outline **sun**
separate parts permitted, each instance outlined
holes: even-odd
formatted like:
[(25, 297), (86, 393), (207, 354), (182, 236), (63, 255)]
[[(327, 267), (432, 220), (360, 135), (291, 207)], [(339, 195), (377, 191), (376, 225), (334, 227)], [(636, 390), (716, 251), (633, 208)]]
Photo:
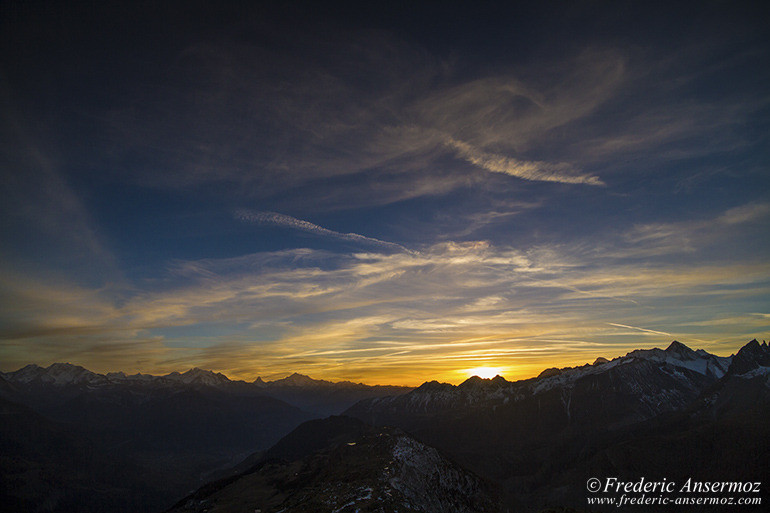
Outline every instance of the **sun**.
[(477, 376), (484, 379), (488, 379), (493, 378), (498, 375), (502, 373), (502, 369), (495, 367), (475, 367), (477, 368), (468, 369), (464, 372), (470, 377), (473, 376)]

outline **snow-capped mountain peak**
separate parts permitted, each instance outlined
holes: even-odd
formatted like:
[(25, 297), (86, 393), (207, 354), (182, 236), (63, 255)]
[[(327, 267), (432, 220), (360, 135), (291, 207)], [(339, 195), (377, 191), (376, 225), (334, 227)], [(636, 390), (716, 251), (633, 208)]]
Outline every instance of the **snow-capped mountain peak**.
[[(575, 389), (589, 397), (596, 397), (597, 391), (611, 392), (626, 401), (631, 397), (636, 397), (638, 408), (628, 415), (648, 416), (680, 407), (693, 400), (704, 387), (714, 383), (725, 375), (733, 357), (719, 357), (704, 350), (695, 351), (681, 342), (674, 341), (665, 350), (659, 348), (635, 350), (623, 356), (612, 359), (597, 358), (594, 363), (574, 367), (546, 369), (536, 378), (510, 382), (501, 377), (486, 379), (473, 376), (458, 386), (434, 381), (427, 382), (403, 396), (374, 399), (368, 404), (360, 404), (358, 409), (374, 411), (397, 410), (419, 413), (460, 410), (466, 408), (508, 407), (521, 401), (537, 400), (538, 408), (545, 401), (561, 400), (568, 418), (576, 404), (570, 402)], [(757, 353), (765, 351), (758, 345)], [(770, 367), (770, 355), (767, 363)]]
[(679, 368), (684, 368), (697, 373), (717, 379), (725, 375), (732, 361), (732, 357), (719, 357), (700, 349), (696, 351), (677, 341), (673, 341), (666, 350), (656, 348), (645, 350), (636, 350), (629, 353), (623, 358), (638, 358), (670, 365)]
[(40, 379), (45, 373), (45, 369), (35, 364), (29, 364), (17, 371), (6, 373), (6, 378), (11, 381), (22, 383), (28, 383)]
[(92, 372), (82, 367), (68, 363), (55, 363), (46, 368), (46, 373), (53, 378), (55, 384), (67, 384), (90, 383), (102, 382), (105, 380), (104, 376)]
[(295, 372), (289, 376), (268, 383), (268, 385), (273, 386), (296, 387), (310, 387), (329, 384), (331, 383), (323, 380), (316, 380), (306, 375), (300, 374)]
[(46, 368), (33, 364), (28, 365), (14, 372), (5, 374), (10, 380), (19, 383), (30, 383), (37, 382), (51, 384), (59, 386), (77, 384), (99, 384), (107, 381), (104, 375), (94, 373), (82, 367), (68, 363), (55, 363)]
[(676, 340), (674, 340), (664, 351), (669, 354), (674, 355), (681, 360), (692, 360), (697, 358), (700, 356), (696, 352), (684, 344)]
[(209, 370), (205, 370), (195, 367), (183, 373), (174, 372), (165, 376), (166, 379), (186, 384), (218, 385), (230, 382), (230, 380), (223, 374), (214, 372)]

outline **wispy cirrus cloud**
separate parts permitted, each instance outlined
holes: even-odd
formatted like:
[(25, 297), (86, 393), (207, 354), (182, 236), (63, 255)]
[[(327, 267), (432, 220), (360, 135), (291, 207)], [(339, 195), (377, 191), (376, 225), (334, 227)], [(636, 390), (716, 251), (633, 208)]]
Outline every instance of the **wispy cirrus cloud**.
[(485, 152), (463, 142), (449, 137), (446, 144), (455, 150), (459, 156), (476, 166), (491, 172), (505, 174), (526, 180), (535, 181), (557, 182), (571, 184), (605, 185), (603, 181), (597, 176), (577, 173), (573, 166), (565, 163), (551, 163), (539, 161), (525, 161), (497, 154)]
[(751, 203), (732, 208), (726, 211), (715, 220), (725, 226), (729, 226), (752, 222), (767, 217), (770, 212), (770, 203), (753, 202)]
[[(83, 200), (62, 171), (62, 163), (52, 156), (57, 153), (48, 149), (48, 141), (35, 131), (24, 110), (15, 103), (13, 92), (0, 77), (0, 152), (3, 162), (0, 166), (0, 215), (3, 219), (0, 229), (3, 245), (2, 257), (23, 260), (28, 264), (34, 260), (21, 255), (31, 248), (44, 247), (48, 259), (55, 260), (83, 276), (93, 278), (98, 272), (100, 280), (117, 281), (121, 279), (114, 256), (99, 233), (98, 224), (87, 208)], [(1, 267), (7, 262), (0, 262)]]
[[(21, 365), (30, 348), (51, 362), (65, 358), (100, 368), (168, 372), (184, 365), (208, 367), (236, 377), (275, 376), (300, 370), (318, 377), (418, 384), (428, 369), (434, 378), (456, 381), (455, 370), (491, 362), (506, 369), (507, 377), (535, 375), (545, 365), (571, 365), (591, 360), (598, 354), (614, 356), (635, 348), (667, 345), (672, 337), (707, 348), (712, 344), (726, 355), (742, 342), (734, 333), (757, 336), (769, 326), (765, 316), (748, 325), (743, 311), (756, 311), (756, 301), (770, 288), (770, 271), (765, 263), (731, 264), (663, 263), (641, 267), (621, 258), (595, 263), (577, 248), (566, 245), (521, 250), (473, 241), (439, 243), (424, 247), (421, 252), (377, 251), (343, 254), (303, 248), (233, 257), (172, 262), (167, 286), (137, 289), (117, 303), (102, 291), (69, 285), (6, 279), (2, 318), (7, 324), (5, 347), (10, 348), (4, 366)], [(265, 217), (314, 230), (315, 224), (303, 225), (301, 220)], [(139, 340), (134, 355), (124, 353), (125, 342)], [(700, 325), (717, 317), (723, 320), (719, 327)], [(131, 358), (146, 362), (139, 369)]]
[(686, 252), (693, 253), (717, 242), (722, 245), (742, 230), (754, 231), (759, 223), (766, 222), (770, 214), (770, 203), (762, 202), (753, 202), (728, 209), (717, 215), (708, 219), (696, 219), (672, 222), (638, 224), (622, 235), (624, 239), (629, 245), (626, 249), (618, 248), (615, 253), (618, 256), (659, 256)]
[(287, 215), (274, 212), (255, 211), (240, 209), (235, 211), (235, 218), (243, 221), (261, 224), (280, 226), (307, 232), (315, 234), (323, 237), (330, 237), (335, 239), (406, 252), (407, 253), (413, 253), (413, 251), (399, 244), (378, 239), (354, 233), (343, 233), (328, 229), (304, 220), (298, 219)]
[[(150, 96), (157, 101), (138, 104), (110, 116), (116, 145), (127, 151), (153, 155), (165, 171), (150, 175), (139, 169), (129, 177), (164, 187), (185, 188), (210, 183), (236, 184), (239, 194), (262, 197), (307, 186), (314, 188), (308, 200), (319, 210), (360, 203), (387, 204), (420, 196), (440, 196), (488, 177), (469, 177), (464, 161), (484, 170), (528, 180), (577, 184), (602, 185), (602, 180), (565, 161), (549, 162), (541, 150), (548, 132), (583, 118), (610, 99), (624, 79), (624, 57), (617, 51), (588, 51), (550, 66), (554, 79), (542, 84), (519, 76), (507, 69), (465, 77), (457, 63), (445, 62), (419, 46), (388, 33), (341, 33), (322, 44), (327, 50), (312, 62), (254, 45), (200, 44), (189, 47), (169, 71), (170, 79), (180, 90), (135, 91), (136, 96)], [(349, 79), (360, 72), (370, 77), (376, 88)], [(329, 182), (335, 179), (346, 179), (344, 190)], [(448, 156), (460, 158), (447, 166)], [(532, 149), (539, 158), (525, 157)], [(216, 79), (200, 80), (202, 74)]]

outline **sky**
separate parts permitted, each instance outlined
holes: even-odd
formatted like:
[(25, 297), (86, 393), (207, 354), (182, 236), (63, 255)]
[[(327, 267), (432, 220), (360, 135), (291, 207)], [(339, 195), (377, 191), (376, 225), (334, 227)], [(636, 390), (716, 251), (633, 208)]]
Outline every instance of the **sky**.
[(276, 379), (297, 371), (320, 379), (411, 385), (434, 379), (458, 384), (478, 368), (492, 368), (510, 380), (536, 376), (543, 368), (578, 365), (640, 348), (665, 347), (673, 340), (727, 356), (753, 338), (770, 339), (770, 8), (766, 2), (697, 1), (371, 2), (25, 2), (10, 0), (0, 6), (0, 371), (12, 371), (30, 363), (72, 362), (93, 370), (162, 374), (201, 366), (235, 379)]

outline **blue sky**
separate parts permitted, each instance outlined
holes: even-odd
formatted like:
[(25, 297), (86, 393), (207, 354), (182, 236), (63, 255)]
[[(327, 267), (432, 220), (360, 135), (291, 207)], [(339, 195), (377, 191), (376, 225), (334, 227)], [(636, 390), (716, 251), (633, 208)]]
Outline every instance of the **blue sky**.
[(573, 365), (677, 340), (727, 355), (752, 338), (767, 338), (770, 322), (768, 123), (770, 116), (768, 7), (720, 2), (603, 2), (417, 3), (407, 6), (298, 2), (269, 7), (199, 2), (144, 4), (108, 2), (96, 7), (10, 2), (4, 7), (1, 74), (2, 214), (0, 256), (0, 364), (5, 372), (31, 362), (72, 361), (97, 371), (166, 372), (200, 366), (245, 379), (279, 377), (295, 371), (329, 379), (415, 384), (430, 378), (458, 383), (472, 367), (496, 367), (508, 378), (529, 377), (550, 366)]

